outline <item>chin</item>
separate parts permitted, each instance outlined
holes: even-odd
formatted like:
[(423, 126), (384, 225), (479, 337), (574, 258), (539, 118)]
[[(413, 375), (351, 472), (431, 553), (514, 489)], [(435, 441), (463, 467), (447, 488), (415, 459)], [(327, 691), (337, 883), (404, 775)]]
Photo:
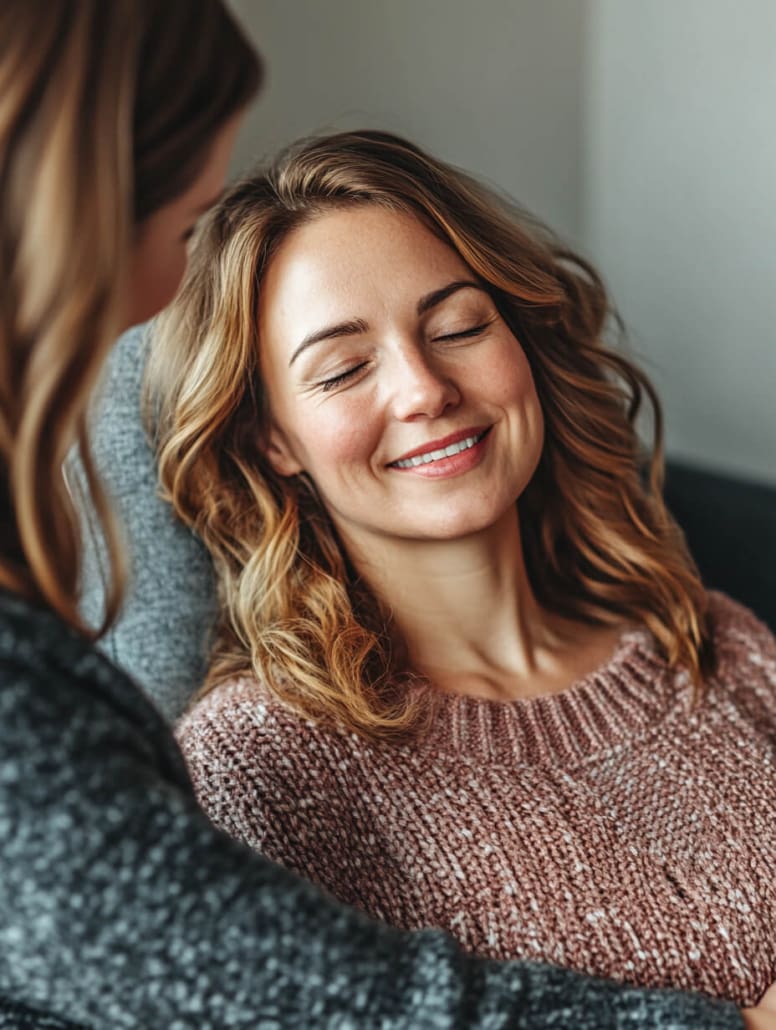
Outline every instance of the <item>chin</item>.
[(456, 516), (448, 514), (431, 527), (427, 521), (419, 534), (420, 539), (448, 541), (473, 537), (486, 533), (501, 524), (511, 511), (516, 514), (515, 501), (511, 501), (507, 507), (480, 513), (463, 512)]

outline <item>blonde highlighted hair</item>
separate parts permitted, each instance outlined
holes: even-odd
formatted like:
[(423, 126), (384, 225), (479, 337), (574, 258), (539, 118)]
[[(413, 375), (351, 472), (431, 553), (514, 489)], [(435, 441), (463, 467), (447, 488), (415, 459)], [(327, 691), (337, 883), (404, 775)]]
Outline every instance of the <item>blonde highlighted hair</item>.
[(104, 528), (112, 571), (105, 625), (116, 615), (125, 575), (117, 533), (91, 460), (86, 431), (86, 406), (109, 348), (125, 324), (128, 265), (136, 227), (150, 214), (185, 190), (200, 172), (217, 129), (246, 104), (259, 85), (259, 60), (219, 0), (4, 0), (0, 7), (0, 450), (0, 585), (52, 609), (85, 634), (77, 608), (81, 552), (80, 524), (62, 472), (65, 455), (75, 442), (79, 445), (90, 496)]
[[(518, 502), (527, 568), (537, 600), (549, 610), (593, 625), (628, 620), (648, 625), (670, 664), (684, 666), (699, 685), (712, 660), (705, 629), (706, 595), (683, 539), (662, 501), (662, 429), (659, 403), (647, 377), (605, 339), (615, 319), (603, 284), (594, 269), (508, 201), (403, 139), (383, 132), (360, 131), (313, 139), (291, 147), (269, 168), (235, 185), (200, 229), (182, 292), (156, 326), (147, 376), (148, 400), (158, 451), (162, 489), (180, 517), (201, 537), (215, 561), (221, 613), (205, 691), (237, 675), (254, 674), (301, 714), (316, 720), (333, 720), (369, 737), (407, 735), (421, 718), (401, 646), (387, 616), (354, 576), (332, 525), (303, 476), (287, 480), (275, 474), (263, 455), (269, 407), (259, 372), (258, 301), (268, 263), (288, 232), (324, 211), (348, 205), (377, 204), (416, 216), (460, 255), (487, 290), (527, 354), (544, 414), (546, 437), (538, 469)], [(646, 447), (639, 442), (635, 421), (645, 402), (652, 410), (653, 441)]]

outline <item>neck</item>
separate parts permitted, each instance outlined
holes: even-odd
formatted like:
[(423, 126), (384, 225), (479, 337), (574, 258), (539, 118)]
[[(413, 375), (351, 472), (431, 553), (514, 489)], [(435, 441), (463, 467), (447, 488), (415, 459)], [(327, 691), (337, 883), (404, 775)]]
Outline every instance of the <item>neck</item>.
[(350, 540), (347, 547), (358, 572), (392, 613), (393, 622), (407, 647), (412, 667), (445, 690), (489, 697), (513, 697), (535, 693), (536, 680), (546, 673), (548, 658), (564, 646), (560, 620), (544, 611), (536, 600), (526, 572), (517, 512), (513, 507), (496, 524), (467, 538), (445, 541), (380, 540), (378, 545), (355, 547)]

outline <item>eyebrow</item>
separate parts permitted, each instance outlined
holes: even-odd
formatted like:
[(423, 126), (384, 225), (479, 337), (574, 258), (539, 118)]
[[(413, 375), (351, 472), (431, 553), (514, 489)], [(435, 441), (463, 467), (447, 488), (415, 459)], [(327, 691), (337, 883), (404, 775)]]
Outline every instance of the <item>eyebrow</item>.
[(472, 280), (459, 280), (451, 283), (446, 286), (427, 294), (418, 301), (417, 308), (417, 314), (420, 316), (437, 306), (453, 294), (465, 288), (472, 288), (486, 293), (482, 285)]
[(294, 352), (289, 362), (289, 368), (302, 351), (311, 345), (320, 341), (337, 337), (359, 335), (368, 331), (369, 325), (362, 319), (355, 319), (333, 325), (314, 332), (306, 336)]
[[(321, 341), (338, 337), (359, 335), (369, 331), (368, 323), (361, 319), (355, 319), (342, 322), (310, 333), (303, 339), (292, 355), (289, 362), (289, 368), (303, 350), (311, 345)], [(458, 280), (425, 295), (418, 301), (416, 308), (417, 314), (421, 317), (455, 293), (467, 287), (486, 292), (480, 284), (472, 280)]]

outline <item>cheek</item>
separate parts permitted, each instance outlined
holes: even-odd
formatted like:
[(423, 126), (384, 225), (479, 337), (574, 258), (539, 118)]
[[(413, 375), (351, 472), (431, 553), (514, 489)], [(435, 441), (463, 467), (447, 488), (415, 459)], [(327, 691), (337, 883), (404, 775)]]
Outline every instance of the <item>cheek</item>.
[[(538, 408), (539, 402), (529, 363), (523, 350), (513, 336), (503, 340), (485, 367), (481, 367), (481, 389), (487, 389), (494, 402), (505, 407), (519, 404)], [(487, 375), (487, 383), (483, 380)]]
[(180, 241), (176, 241), (168, 255), (163, 268), (159, 269), (159, 288), (157, 296), (164, 306), (170, 302), (178, 291), (187, 268), (188, 260), (186, 248)]
[(343, 398), (333, 398), (312, 412), (308, 411), (299, 424), (296, 435), (296, 444), (307, 471), (321, 479), (357, 468), (363, 469), (371, 460), (379, 444), (379, 428), (370, 405), (352, 402)]
[(513, 374), (512, 389), (517, 402), (521, 404), (528, 416), (539, 422), (543, 422), (541, 408), (535, 384), (530, 367), (527, 361), (524, 357), (519, 368), (514, 370)]
[(185, 271), (187, 262), (186, 249), (180, 241), (176, 240), (164, 246), (141, 248), (133, 257), (131, 281), (133, 322), (138, 323), (143, 322), (155, 315), (172, 300), (179, 287)]
[(498, 406), (509, 413), (509, 420), (514, 436), (514, 441), (525, 461), (530, 463), (534, 468), (539, 459), (544, 443), (545, 428), (543, 412), (529, 363), (524, 351), (513, 337), (511, 346), (505, 347), (498, 358), (490, 366), (488, 371), (491, 378), (490, 397)]
[(148, 282), (145, 289), (139, 298), (137, 306), (141, 316), (137, 321), (143, 322), (154, 316), (170, 303), (174, 297), (180, 284), (186, 264), (182, 263), (179, 270), (174, 270), (167, 266), (164, 270), (164, 275), (159, 276)]
[(523, 420), (537, 447), (541, 449), (544, 437), (544, 417), (542, 408), (531, 369), (525, 354), (521, 348), (519, 362), (514, 365), (513, 373), (512, 389), (522, 413)]

